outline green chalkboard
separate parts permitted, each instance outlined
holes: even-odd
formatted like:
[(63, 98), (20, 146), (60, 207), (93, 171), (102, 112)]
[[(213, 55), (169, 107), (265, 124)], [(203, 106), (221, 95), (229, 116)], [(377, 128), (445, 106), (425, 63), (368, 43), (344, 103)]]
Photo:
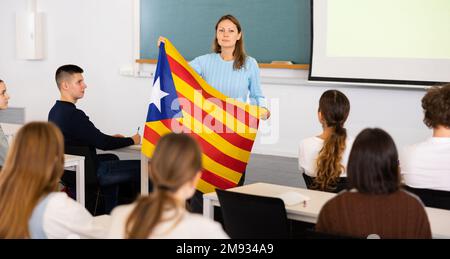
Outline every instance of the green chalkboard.
[(156, 45), (159, 35), (167, 37), (187, 60), (191, 60), (196, 57), (211, 52), (211, 47), (215, 32), (214, 26), (218, 19), (225, 14), (232, 14), (240, 21), (244, 32), (244, 42), (247, 53), (261, 63), (269, 63), (275, 60), (288, 60), (298, 64), (308, 64), (310, 57), (311, 27), (310, 0), (141, 0), (140, 7), (140, 59), (156, 59), (158, 52)]

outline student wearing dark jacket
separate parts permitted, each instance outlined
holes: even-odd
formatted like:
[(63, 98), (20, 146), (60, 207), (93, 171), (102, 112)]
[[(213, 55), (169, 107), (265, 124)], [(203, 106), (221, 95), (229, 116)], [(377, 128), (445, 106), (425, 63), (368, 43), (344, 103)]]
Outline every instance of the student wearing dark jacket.
[[(84, 96), (86, 85), (82, 73), (85, 71), (76, 65), (64, 65), (57, 69), (55, 77), (61, 96), (51, 109), (48, 116), (48, 120), (56, 124), (61, 130), (64, 136), (65, 146), (87, 146), (93, 149), (96, 148), (103, 150), (111, 150), (128, 146), (140, 143), (141, 136), (138, 133), (130, 137), (125, 137), (119, 134), (111, 136), (103, 133), (98, 129), (95, 126), (84, 112), (76, 107), (76, 102)], [(118, 185), (124, 183), (129, 183), (138, 186), (140, 177), (140, 161), (136, 160), (129, 160), (125, 161), (117, 160), (116, 156), (109, 154), (105, 155), (97, 155), (96, 159), (98, 163), (97, 177), (101, 186), (106, 187), (103, 191), (105, 195), (105, 208), (107, 214), (118, 204)]]

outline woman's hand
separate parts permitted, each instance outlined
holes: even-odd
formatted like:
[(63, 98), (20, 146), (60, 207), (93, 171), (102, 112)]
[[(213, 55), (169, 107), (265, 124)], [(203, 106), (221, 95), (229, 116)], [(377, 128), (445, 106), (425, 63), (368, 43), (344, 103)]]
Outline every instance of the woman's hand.
[(261, 120), (266, 120), (270, 118), (271, 114), (269, 110), (267, 108), (263, 108), (263, 111), (260, 117)]
[(166, 38), (162, 36), (160, 36), (157, 43), (158, 49), (161, 43), (165, 43)]

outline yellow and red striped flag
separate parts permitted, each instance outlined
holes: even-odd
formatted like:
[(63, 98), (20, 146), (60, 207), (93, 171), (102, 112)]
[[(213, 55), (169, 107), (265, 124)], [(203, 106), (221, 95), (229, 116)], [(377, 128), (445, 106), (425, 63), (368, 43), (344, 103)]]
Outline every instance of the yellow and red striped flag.
[(146, 156), (151, 158), (156, 145), (161, 136), (171, 132), (183, 132), (190, 135), (196, 139), (202, 148), (203, 154), (202, 158), (203, 166), (202, 174), (197, 189), (204, 193), (214, 192), (215, 188), (226, 189), (236, 186), (245, 172), (259, 124), (259, 115), (266, 111), (256, 106), (241, 102), (235, 99), (229, 98), (211, 86), (195, 72), (170, 42), (167, 40), (160, 45), (158, 62), (153, 84), (151, 101), (148, 112), (144, 133), (144, 137), (142, 145), (142, 151)]

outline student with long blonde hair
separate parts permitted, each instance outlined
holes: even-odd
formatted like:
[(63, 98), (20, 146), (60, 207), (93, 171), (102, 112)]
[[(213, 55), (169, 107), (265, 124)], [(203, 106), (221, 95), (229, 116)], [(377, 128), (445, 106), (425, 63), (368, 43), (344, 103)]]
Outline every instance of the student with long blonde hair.
[(70, 198), (64, 192), (57, 192), (58, 184), (64, 168), (64, 144), (63, 137), (60, 131), (54, 124), (43, 122), (33, 122), (25, 125), (19, 130), (9, 151), (3, 169), (0, 174), (0, 238), (68, 238), (72, 237), (89, 238), (98, 238), (105, 237), (109, 224), (108, 217), (102, 217), (104, 221), (95, 220), (84, 207)]
[(347, 97), (341, 92), (337, 90), (329, 90), (323, 93), (319, 101), (318, 117), (324, 131), (320, 135), (308, 138), (301, 141), (299, 151), (299, 168), (305, 172), (307, 178), (311, 178), (312, 184), (309, 188), (325, 191), (337, 192), (344, 188), (345, 184), (345, 178), (339, 178), (345, 176), (345, 169), (349, 154), (352, 142), (352, 138), (347, 136), (347, 132), (344, 126), (350, 111), (350, 103)]
[(110, 238), (128, 238), (132, 239), (153, 238), (197, 239), (214, 238), (228, 238), (220, 224), (205, 218), (201, 215), (189, 213), (186, 209), (186, 201), (194, 194), (202, 166), (200, 149), (196, 141), (187, 135), (171, 133), (162, 137), (158, 142), (151, 161), (149, 173), (154, 185), (154, 191), (149, 196), (141, 197), (132, 205), (120, 206), (112, 211), (112, 224)]

